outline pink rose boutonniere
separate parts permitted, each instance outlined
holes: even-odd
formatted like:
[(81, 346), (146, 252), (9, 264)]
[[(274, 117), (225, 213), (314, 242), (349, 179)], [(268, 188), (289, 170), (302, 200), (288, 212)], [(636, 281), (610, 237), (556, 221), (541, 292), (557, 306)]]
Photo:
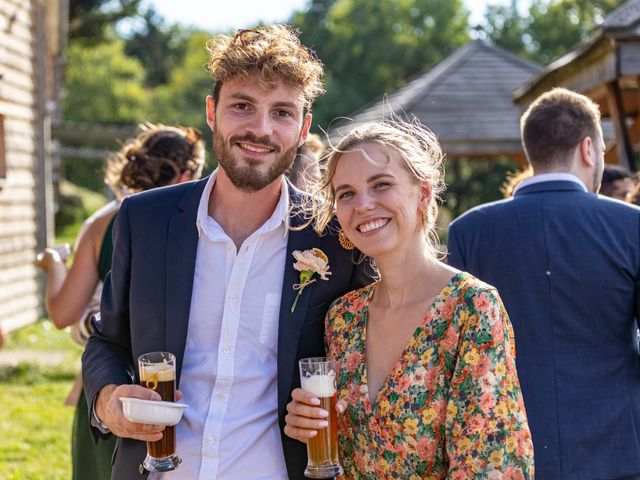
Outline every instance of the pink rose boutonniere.
[(290, 311), (293, 313), (297, 304), (299, 298), (304, 288), (316, 281), (315, 275), (317, 274), (323, 280), (328, 280), (328, 276), (332, 274), (329, 269), (328, 258), (324, 252), (317, 248), (301, 251), (298, 250), (291, 252), (296, 261), (293, 266), (296, 270), (300, 271), (299, 283), (293, 285), (293, 289), (298, 291)]

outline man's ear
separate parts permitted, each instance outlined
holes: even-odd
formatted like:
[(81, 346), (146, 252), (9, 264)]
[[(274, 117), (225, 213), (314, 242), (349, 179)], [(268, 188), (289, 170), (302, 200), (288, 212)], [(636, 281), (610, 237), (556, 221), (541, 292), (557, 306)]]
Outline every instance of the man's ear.
[(206, 113), (207, 123), (212, 132), (214, 131), (215, 119), (215, 99), (209, 95), (206, 99)]
[(590, 167), (594, 166), (596, 162), (595, 155), (595, 150), (594, 146), (593, 141), (590, 136), (586, 136), (580, 143), (578, 147), (581, 161), (584, 165)]
[(310, 128), (312, 120), (312, 115), (311, 113), (307, 113), (303, 122), (303, 124), (301, 132), (299, 141), (297, 146), (298, 148), (302, 146), (305, 142), (309, 133)]

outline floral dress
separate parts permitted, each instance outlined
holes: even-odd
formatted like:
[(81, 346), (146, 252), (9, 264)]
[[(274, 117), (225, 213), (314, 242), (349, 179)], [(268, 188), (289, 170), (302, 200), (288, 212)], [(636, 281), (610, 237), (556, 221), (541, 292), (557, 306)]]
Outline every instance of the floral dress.
[(369, 401), (365, 350), (368, 309), (376, 284), (349, 293), (336, 300), (327, 314), (326, 336), (329, 354), (341, 362), (337, 383), (339, 397), (347, 403), (347, 410), (338, 419), (340, 455), (347, 479), (528, 479), (534, 476), (533, 447), (516, 370), (513, 330), (497, 290), (466, 273), (457, 273), (437, 296), (393, 369), (384, 380), (373, 404)]

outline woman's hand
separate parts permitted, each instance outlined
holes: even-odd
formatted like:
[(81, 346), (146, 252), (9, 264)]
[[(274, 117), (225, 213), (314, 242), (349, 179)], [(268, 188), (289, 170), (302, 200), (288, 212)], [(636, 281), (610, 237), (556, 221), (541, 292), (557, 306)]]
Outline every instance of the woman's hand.
[[(284, 433), (288, 436), (304, 443), (317, 435), (319, 429), (328, 427), (328, 420), (329, 412), (319, 407), (320, 401), (317, 397), (298, 388), (292, 391), (292, 401), (287, 404), (287, 414), (285, 417), (285, 423)], [(346, 408), (344, 402), (338, 401), (336, 405), (336, 409), (338, 413), (342, 413)]]
[(54, 264), (60, 264), (64, 265), (69, 255), (69, 244), (65, 244), (51, 248), (47, 248), (36, 256), (36, 266), (43, 270), (44, 272), (48, 273)]

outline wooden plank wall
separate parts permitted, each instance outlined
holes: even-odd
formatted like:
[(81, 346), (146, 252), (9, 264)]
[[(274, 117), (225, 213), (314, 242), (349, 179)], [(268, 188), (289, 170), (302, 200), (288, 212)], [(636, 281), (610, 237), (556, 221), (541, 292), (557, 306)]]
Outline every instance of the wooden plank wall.
[(40, 247), (38, 237), (42, 237), (42, 218), (38, 206), (38, 198), (42, 183), (38, 178), (39, 155), (43, 155), (41, 146), (42, 137), (41, 122), (37, 100), (39, 96), (38, 47), (38, 30), (37, 23), (43, 16), (36, 10), (40, 7), (36, 0), (0, 0), (0, 115), (4, 120), (4, 144), (6, 167), (6, 176), (0, 187), (0, 327), (5, 331), (10, 331), (37, 320), (43, 313), (40, 276), (34, 265), (35, 256)]

